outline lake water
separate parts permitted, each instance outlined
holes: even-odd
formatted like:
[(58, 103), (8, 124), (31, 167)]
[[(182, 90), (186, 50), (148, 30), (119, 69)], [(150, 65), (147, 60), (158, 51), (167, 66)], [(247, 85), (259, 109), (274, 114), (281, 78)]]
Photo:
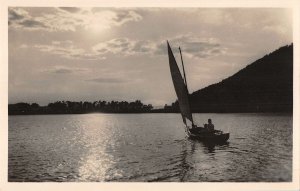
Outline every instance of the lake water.
[(85, 114), (83, 115), (42, 115), (20, 116), (9, 116), (9, 132), (8, 178), (9, 182), (30, 181), (96, 182), (100, 181), (131, 182), (157, 181), (178, 182), (182, 181), (203, 182), (243, 182), (248, 181), (271, 182), (292, 181), (292, 115), (282, 114), (194, 114), (195, 121), (202, 124), (212, 117), (215, 128), (230, 132), (230, 138), (227, 144), (221, 145), (206, 145), (201, 142), (188, 139), (185, 134), (180, 114)]

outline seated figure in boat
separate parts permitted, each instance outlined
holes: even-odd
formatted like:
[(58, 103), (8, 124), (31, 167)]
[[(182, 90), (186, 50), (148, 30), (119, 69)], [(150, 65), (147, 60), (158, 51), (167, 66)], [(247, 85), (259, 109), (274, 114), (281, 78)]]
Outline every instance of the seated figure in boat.
[(189, 130), (193, 133), (213, 133), (215, 132), (214, 128), (214, 124), (212, 124), (212, 120), (210, 119), (208, 119), (208, 124), (204, 124), (204, 127), (199, 127), (193, 124), (191, 129)]
[(212, 124), (212, 120), (210, 119), (208, 119), (208, 124), (205, 125), (207, 125), (207, 129), (209, 132), (213, 132), (214, 130), (214, 125)]
[(212, 120), (210, 119), (208, 119), (208, 124), (204, 124), (204, 126), (203, 131), (206, 132), (214, 132), (214, 125), (212, 124)]

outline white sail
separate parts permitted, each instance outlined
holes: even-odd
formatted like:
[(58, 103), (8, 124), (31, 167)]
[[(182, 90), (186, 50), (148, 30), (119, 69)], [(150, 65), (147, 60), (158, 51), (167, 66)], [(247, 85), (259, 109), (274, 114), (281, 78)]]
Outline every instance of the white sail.
[(168, 50), (169, 62), (172, 79), (177, 97), (178, 99), (180, 109), (184, 124), (187, 124), (186, 119), (190, 120), (190, 121), (193, 125), (193, 121), (192, 114), (190, 108), (188, 97), (188, 93), (187, 89), (186, 84), (185, 84), (175, 58), (168, 42), (167, 41), (168, 46)]

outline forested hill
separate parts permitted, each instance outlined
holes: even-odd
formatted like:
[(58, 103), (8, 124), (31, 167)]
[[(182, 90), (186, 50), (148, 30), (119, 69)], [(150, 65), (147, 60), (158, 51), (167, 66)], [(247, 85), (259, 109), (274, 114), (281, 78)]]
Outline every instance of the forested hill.
[(216, 84), (211, 85), (195, 92), (190, 95), (190, 101), (193, 112), (292, 112), (293, 106), (293, 44), (286, 46), (282, 47), (275, 51), (254, 62), (230, 77)]

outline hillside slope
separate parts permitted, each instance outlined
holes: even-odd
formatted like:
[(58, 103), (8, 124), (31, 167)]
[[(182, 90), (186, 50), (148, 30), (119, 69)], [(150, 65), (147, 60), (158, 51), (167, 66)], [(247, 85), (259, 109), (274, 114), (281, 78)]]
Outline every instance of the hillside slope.
[(282, 47), (275, 51), (254, 62), (230, 77), (216, 84), (211, 85), (195, 92), (190, 95), (190, 101), (193, 112), (292, 112), (293, 106), (293, 44)]

